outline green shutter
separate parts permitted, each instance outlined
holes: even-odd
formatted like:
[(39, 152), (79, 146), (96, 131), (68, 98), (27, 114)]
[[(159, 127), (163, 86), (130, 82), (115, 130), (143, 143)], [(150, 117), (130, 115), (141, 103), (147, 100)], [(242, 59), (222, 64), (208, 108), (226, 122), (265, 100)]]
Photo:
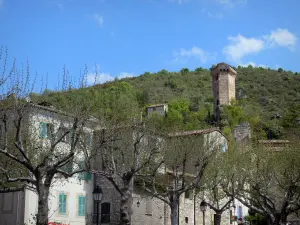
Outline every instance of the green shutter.
[(46, 138), (47, 136), (47, 124), (45, 122), (41, 122), (40, 125), (40, 138)]
[(190, 190), (189, 193), (189, 199), (192, 200), (193, 200), (193, 190)]
[(90, 133), (89, 136), (89, 146), (91, 149), (93, 142), (93, 133)]
[[(79, 180), (84, 180), (85, 178), (85, 172), (80, 172), (78, 175)], [(79, 169), (84, 169), (85, 167), (85, 162), (84, 161), (80, 161), (78, 164)]]
[(84, 196), (79, 196), (78, 199), (78, 215), (81, 216), (85, 216), (86, 202), (86, 197)]
[(66, 207), (67, 195), (63, 194), (65, 193), (60, 193), (62, 194), (59, 194), (59, 213), (62, 214), (66, 214)]
[(86, 172), (85, 177), (86, 182), (87, 181), (92, 179), (92, 173), (88, 172)]
[(68, 163), (61, 167), (62, 170), (67, 173), (70, 174), (73, 172), (73, 163), (71, 159)]

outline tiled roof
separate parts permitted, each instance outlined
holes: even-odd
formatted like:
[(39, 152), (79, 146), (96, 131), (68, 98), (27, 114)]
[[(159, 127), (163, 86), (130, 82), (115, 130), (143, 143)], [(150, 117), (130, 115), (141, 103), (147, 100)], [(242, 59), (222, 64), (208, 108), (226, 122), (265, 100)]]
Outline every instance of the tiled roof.
[(278, 144), (283, 143), (281, 144), (288, 143), (290, 142), (287, 140), (258, 140), (259, 143), (266, 144)]
[(160, 106), (164, 106), (168, 104), (166, 103), (162, 104), (158, 104), (147, 106), (147, 108), (155, 107)]
[(220, 128), (215, 127), (213, 128), (198, 130), (187, 131), (179, 132), (171, 133), (167, 136), (171, 137), (182, 136), (197, 135), (210, 133), (216, 131), (220, 133), (222, 132), (218, 129)]

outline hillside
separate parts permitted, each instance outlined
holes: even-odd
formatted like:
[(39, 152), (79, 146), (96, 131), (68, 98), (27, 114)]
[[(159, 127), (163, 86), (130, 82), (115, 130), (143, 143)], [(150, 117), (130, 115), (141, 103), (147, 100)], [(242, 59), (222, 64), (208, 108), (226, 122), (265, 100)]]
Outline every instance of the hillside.
[[(126, 94), (135, 95), (135, 99), (139, 104), (140, 109), (152, 104), (168, 102), (169, 106), (169, 113), (163, 125), (167, 127), (172, 127), (175, 123), (177, 128), (186, 130), (193, 129), (199, 129), (212, 126), (213, 101), (210, 70), (202, 68), (197, 68), (193, 72), (185, 68), (178, 72), (169, 72), (165, 70), (155, 73), (145, 73), (137, 77), (118, 80), (98, 85), (84, 90), (74, 91), (77, 93), (85, 94), (89, 97), (102, 96), (100, 102), (97, 99), (97, 103), (109, 108), (115, 99), (107, 97), (110, 94), (115, 95), (114, 87), (122, 86), (121, 90), (126, 89)], [(286, 138), (289, 134), (291, 130), (299, 130), (300, 106), (300, 74), (280, 69), (276, 70), (260, 68), (254, 68), (250, 66), (234, 68), (237, 70), (236, 91), (237, 101), (231, 106), (225, 108), (226, 123), (223, 128), (225, 133), (229, 134), (232, 128), (241, 122), (245, 121), (249, 121), (257, 138), (268, 138), (273, 139)]]

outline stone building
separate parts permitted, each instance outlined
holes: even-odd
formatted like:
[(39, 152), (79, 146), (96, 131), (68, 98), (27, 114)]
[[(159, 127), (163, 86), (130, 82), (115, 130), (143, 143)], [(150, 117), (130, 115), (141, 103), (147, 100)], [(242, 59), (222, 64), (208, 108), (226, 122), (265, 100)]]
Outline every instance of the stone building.
[(219, 124), (220, 116), (220, 111), (219, 107), (222, 105), (229, 105), (231, 100), (236, 98), (235, 87), (235, 81), (237, 73), (231, 66), (223, 62), (218, 64), (211, 69), (212, 81), (212, 85), (214, 101), (214, 117), (217, 124)]
[(167, 114), (168, 110), (168, 104), (155, 104), (157, 105), (152, 105), (147, 107), (146, 109), (147, 117), (148, 117), (153, 113), (157, 113), (158, 115), (165, 116)]
[[(170, 216), (170, 207), (162, 201), (146, 193), (140, 188), (134, 184), (132, 197), (133, 197), (132, 207), (131, 224), (134, 225), (171, 225)], [(106, 225), (110, 224), (114, 225), (119, 223), (120, 215), (119, 209), (120, 203), (120, 195), (113, 185), (103, 176), (95, 174), (95, 185), (101, 186), (103, 193), (103, 198), (100, 209), (101, 219), (101, 223)], [(203, 199), (203, 196), (195, 196), (193, 191), (181, 195), (179, 207), (179, 225), (187, 225), (202, 224), (203, 218), (202, 213), (200, 210), (200, 203)], [(228, 145), (227, 140), (218, 128), (210, 128), (212, 129), (197, 130), (173, 133), (169, 135), (173, 137), (180, 136), (204, 136), (214, 140), (212, 146), (208, 147), (216, 147), (221, 151), (226, 151)], [(207, 224), (213, 224), (214, 213), (212, 209), (207, 209), (205, 217)], [(228, 210), (223, 215), (222, 220), (222, 224), (230, 224), (230, 216), (233, 213)], [(244, 215), (248, 212), (243, 207)]]

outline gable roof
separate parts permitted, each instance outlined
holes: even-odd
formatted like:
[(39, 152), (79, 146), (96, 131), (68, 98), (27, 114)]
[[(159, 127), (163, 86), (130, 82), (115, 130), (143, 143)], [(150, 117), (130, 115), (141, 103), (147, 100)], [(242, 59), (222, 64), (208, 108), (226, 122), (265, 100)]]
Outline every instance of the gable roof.
[(225, 137), (222, 133), (219, 128), (215, 127), (206, 129), (199, 130), (195, 130), (179, 132), (171, 133), (167, 136), (172, 137), (177, 137), (194, 135), (198, 135), (210, 133), (215, 132), (215, 131), (218, 132)]

